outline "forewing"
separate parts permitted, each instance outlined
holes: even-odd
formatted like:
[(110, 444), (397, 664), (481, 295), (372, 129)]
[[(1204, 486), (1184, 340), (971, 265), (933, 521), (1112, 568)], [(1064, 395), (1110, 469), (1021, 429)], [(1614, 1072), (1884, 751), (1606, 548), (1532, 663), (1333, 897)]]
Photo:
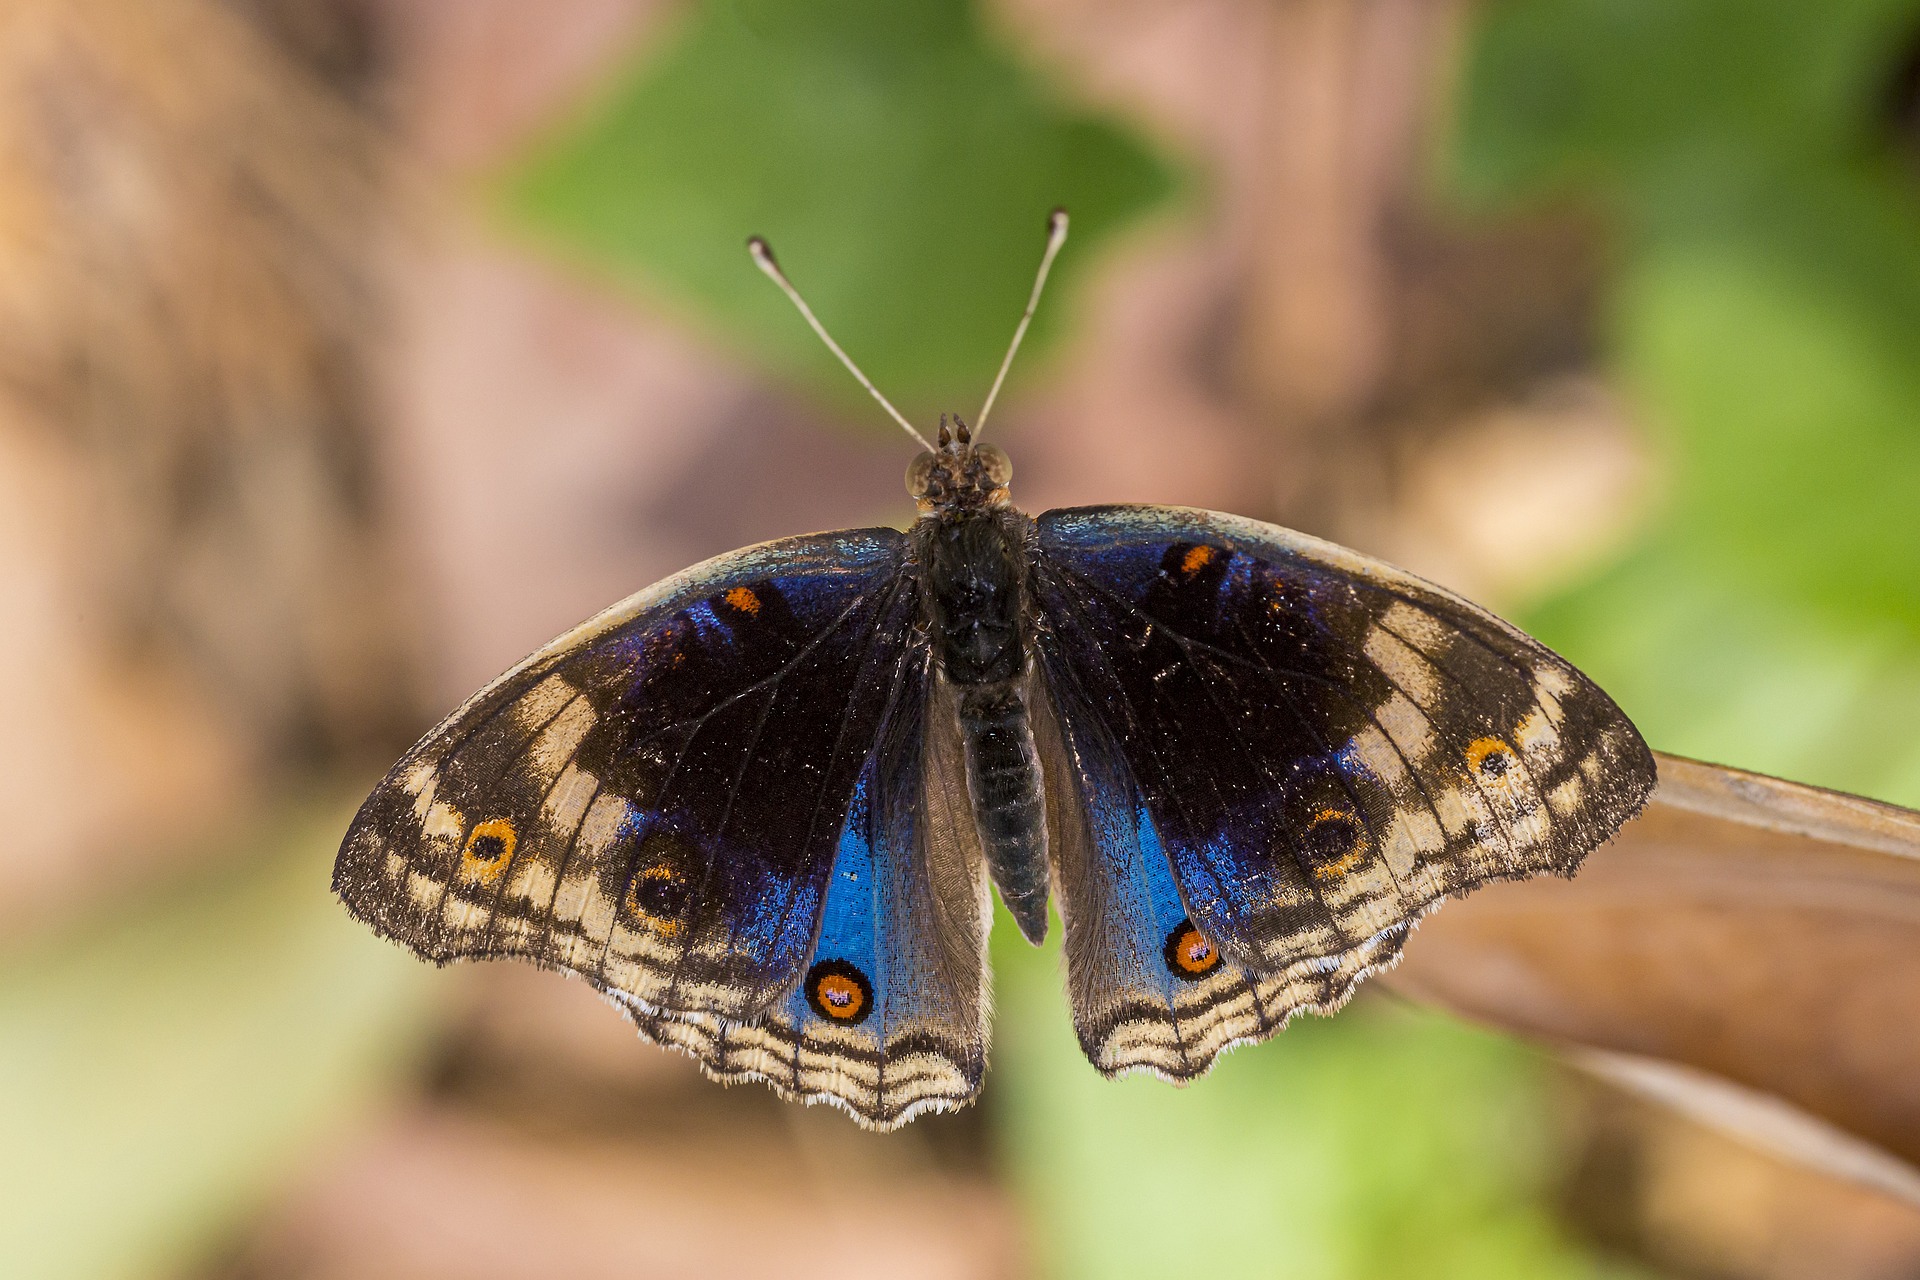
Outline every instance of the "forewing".
[[(1040, 517), (1033, 576), (1043, 668), (1071, 733), (1080, 716), (1099, 729), (1169, 864), (1187, 916), (1228, 961), (1258, 978), (1352, 971), (1390, 960), (1409, 924), (1445, 897), (1497, 879), (1551, 872), (1568, 875), (1646, 801), (1655, 770), (1644, 742), (1612, 701), (1564, 660), (1475, 606), (1378, 562), (1280, 528), (1207, 512), (1125, 506), (1054, 511)], [(1103, 784), (1083, 773), (1080, 786), (1097, 813)]]
[(515, 955), (580, 975), (633, 1008), (677, 1015), (751, 1019), (795, 988), (814, 941), (845, 816), (899, 686), (925, 656), (914, 653), (915, 598), (902, 535), (882, 528), (784, 540), (722, 556), (654, 586), (553, 642), (485, 689), (413, 747), (361, 807), (337, 858), (333, 885), (354, 915), (430, 960)]
[(723, 1080), (765, 1079), (786, 1097), (840, 1105), (868, 1127), (889, 1130), (925, 1110), (947, 1110), (973, 1099), (980, 1086), (986, 1055), (986, 878), (964, 785), (951, 711), (939, 698), (928, 708), (924, 659), (899, 686), (880, 744), (860, 776), (836, 852), (819, 939), (799, 987), (757, 1020), (740, 1025), (705, 1017), (665, 1017), (627, 1001), (625, 1007), (650, 1037), (694, 1052), (710, 1075)]

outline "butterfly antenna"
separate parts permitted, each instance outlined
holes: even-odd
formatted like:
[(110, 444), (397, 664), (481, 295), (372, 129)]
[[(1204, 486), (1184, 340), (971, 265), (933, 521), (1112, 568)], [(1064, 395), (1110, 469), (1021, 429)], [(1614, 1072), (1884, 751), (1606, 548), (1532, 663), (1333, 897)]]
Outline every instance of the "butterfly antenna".
[(756, 264), (787, 296), (821, 340), (838, 358), (853, 376), (903, 429), (926, 449), (932, 451), (934, 447), (880, 392), (825, 329), (806, 302), (780, 269), (766, 241), (755, 235), (748, 240), (748, 248)]
[(1049, 217), (1047, 245), (1033, 285), (1029, 300), (999, 370), (972, 430), (975, 440), (979, 437), (1034, 315), (1052, 265), (1067, 237), (1069, 221), (1066, 209), (1056, 208)]

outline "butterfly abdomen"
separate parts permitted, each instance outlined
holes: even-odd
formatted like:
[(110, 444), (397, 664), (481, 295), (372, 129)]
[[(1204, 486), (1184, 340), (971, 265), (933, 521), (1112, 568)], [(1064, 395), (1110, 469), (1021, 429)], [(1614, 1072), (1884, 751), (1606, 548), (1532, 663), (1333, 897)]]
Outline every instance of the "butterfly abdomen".
[(924, 576), (927, 619), (941, 676), (952, 688), (964, 747), (968, 787), (978, 831), (992, 878), (1024, 935), (1036, 943), (1044, 936), (1049, 877), (1041, 774), (1026, 705), (1028, 650), (1026, 593), (1028, 517), (1003, 507), (947, 512), (920, 522), (915, 531), (919, 563)]
[(962, 691), (958, 708), (975, 817), (993, 880), (1025, 936), (1037, 943), (1044, 938), (1049, 877), (1041, 778), (1022, 682), (984, 686)]

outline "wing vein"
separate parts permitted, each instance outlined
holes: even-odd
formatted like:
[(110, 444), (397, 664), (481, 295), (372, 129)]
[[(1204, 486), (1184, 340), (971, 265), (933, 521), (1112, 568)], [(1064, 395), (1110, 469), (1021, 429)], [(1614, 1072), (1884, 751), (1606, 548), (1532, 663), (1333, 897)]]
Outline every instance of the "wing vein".
[[(1133, 737), (1142, 744), (1142, 750), (1151, 757), (1162, 776), (1169, 776), (1168, 768), (1157, 749), (1147, 745), (1148, 739), (1128, 700), (1124, 695), (1124, 684), (1104, 650), (1090, 639), (1080, 650), (1097, 659), (1106, 670), (1115, 687), (1123, 692), (1115, 702), (1134, 732)], [(1181, 799), (1176, 788), (1168, 788), (1168, 804), (1178, 810), (1190, 829), (1198, 830), (1191, 813)], [(1081, 604), (1068, 592), (1055, 587), (1055, 596), (1077, 614), (1081, 612)], [(1221, 879), (1215, 862), (1202, 851), (1196, 850), (1217, 883)], [(1237, 925), (1241, 917), (1238, 908), (1222, 900)], [(1080, 628), (1091, 637), (1092, 629), (1083, 621)], [(1185, 891), (1176, 872), (1175, 879), (1184, 899)], [(1036, 567), (1045, 575), (1047, 567), (1044, 563)], [(1061, 565), (1062, 572), (1071, 575), (1071, 571)], [(1113, 732), (1111, 725), (1105, 725), (1109, 734)], [(1216, 789), (1216, 798), (1225, 806)]]
[[(843, 610), (817, 632), (772, 674), (725, 702), (727, 706), (742, 700), (754, 689), (770, 688), (769, 707), (780, 682), (844, 623), (868, 596), (863, 592), (855, 597)], [(683, 742), (657, 792), (655, 810), (664, 813), (672, 783), (699, 733), (722, 707), (717, 705), (695, 719), (692, 731)], [(617, 902), (599, 947), (595, 963), (599, 973), (604, 976), (612, 938), (620, 923), (619, 909), (622, 903)], [(709, 857), (703, 870), (700, 890), (688, 899), (682, 915), (690, 918), (701, 904), (717, 860)], [(688, 948), (684, 946), (676, 956), (668, 978), (667, 994), (677, 989)], [(625, 860), (625, 868), (620, 882), (623, 886), (631, 880), (640, 846), (640, 841), (632, 841)], [(631, 747), (623, 745), (623, 753)]]

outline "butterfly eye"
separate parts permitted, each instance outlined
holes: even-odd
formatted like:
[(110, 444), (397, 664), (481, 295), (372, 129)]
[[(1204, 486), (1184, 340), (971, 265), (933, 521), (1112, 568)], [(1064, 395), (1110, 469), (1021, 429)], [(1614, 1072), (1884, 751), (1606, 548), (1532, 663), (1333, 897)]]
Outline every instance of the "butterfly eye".
[(927, 497), (932, 470), (935, 464), (935, 455), (930, 451), (922, 451), (911, 462), (906, 473), (906, 487), (910, 496), (917, 500)]
[(1013, 472), (1012, 462), (1003, 450), (992, 444), (975, 445), (974, 456), (994, 488), (1005, 488), (1010, 484)]

